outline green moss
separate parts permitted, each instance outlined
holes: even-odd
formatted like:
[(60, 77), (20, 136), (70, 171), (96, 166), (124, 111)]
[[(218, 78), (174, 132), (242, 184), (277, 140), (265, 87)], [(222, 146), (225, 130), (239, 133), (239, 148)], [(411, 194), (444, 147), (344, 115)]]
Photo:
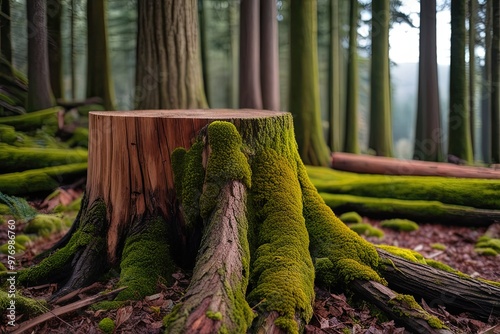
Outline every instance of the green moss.
[(251, 186), (251, 171), (246, 157), (242, 151), (242, 139), (236, 128), (232, 123), (220, 121), (214, 121), (208, 127), (208, 140), (211, 150), (206, 169), (205, 187), (200, 199), (201, 217), (207, 217), (215, 206), (220, 191), (225, 183), (230, 180), (241, 180), (249, 189)]
[(447, 249), (446, 245), (439, 243), (434, 243), (430, 245), (431, 247), (432, 248), (437, 250), (441, 250), (443, 251)]
[[(48, 311), (47, 305), (46, 301), (42, 300), (37, 300), (21, 296), (18, 290), (14, 298), (15, 302), (16, 313), (19, 318), (19, 314), (24, 314), (28, 316), (32, 316), (44, 313)], [(10, 312), (7, 308), (10, 306), (11, 299), (8, 293), (3, 290), (0, 290), (0, 312), (3, 317)]]
[(5, 204), (1, 203), (0, 204), (0, 215), (9, 215), (11, 214), (9, 206)]
[(339, 216), (339, 219), (346, 224), (350, 224), (361, 223), (362, 221), (362, 217), (356, 212), (350, 211), (352, 212), (346, 212)]
[(410, 220), (404, 219), (391, 219), (389, 220), (385, 220), (381, 222), (381, 227), (388, 228), (393, 230), (400, 231), (408, 232), (418, 230), (419, 228), (418, 224)]
[(256, 210), (256, 218), (259, 222), (256, 227), (258, 247), (255, 252), (251, 273), (251, 285), (255, 287), (248, 295), (248, 299), (251, 304), (258, 305), (259, 311), (276, 311), (281, 315), (276, 319), (275, 324), (290, 333), (297, 333), (299, 329), (294, 317), (299, 316), (306, 324), (313, 314), (311, 304), (314, 298), (314, 269), (308, 248), (309, 240), (302, 212), (302, 201), (300, 187), (294, 170), (288, 161), (271, 148), (257, 153), (252, 164), (252, 192), (253, 200)]
[(71, 237), (67, 245), (59, 249), (39, 263), (39, 264), (20, 272), (19, 277), (19, 281), (23, 284), (39, 284), (55, 277), (56, 277), (70, 265), (76, 252), (87, 245), (91, 242), (95, 243), (97, 252), (105, 250), (105, 237), (99, 234), (106, 221), (106, 205), (101, 201), (95, 201), (84, 215), (81, 222), (81, 226)]
[(4, 194), (0, 192), (0, 201), (4, 203), (8, 208), (4, 214), (12, 214), (16, 219), (24, 222), (32, 219), (37, 215), (37, 211), (32, 207), (29, 204), (25, 199), (13, 196), (9, 196)]
[[(163, 325), (164, 327), (169, 328), (172, 323), (177, 320), (179, 312), (181, 308), (182, 304), (178, 303), (180, 304), (176, 304), (172, 309), (171, 312), (166, 315), (165, 316), (162, 320)], [(167, 331), (166, 334), (168, 334)]]
[(101, 329), (104, 333), (109, 334), (113, 333), (115, 328), (115, 324), (113, 320), (107, 317), (101, 320), (98, 325), (99, 329)]
[(92, 111), (104, 111), (106, 110), (104, 106), (99, 104), (86, 104), (88, 105), (84, 105), (77, 107), (77, 109), (78, 113), (82, 116), (88, 116), (88, 113)]
[(5, 117), (0, 117), (0, 124), (12, 126), (18, 131), (27, 131), (43, 127), (47, 131), (53, 134), (57, 131), (58, 127), (58, 113), (63, 110), (61, 107), (53, 107), (47, 109), (36, 111), (21, 115)]
[(491, 256), (497, 256), (498, 254), (498, 253), (495, 249), (491, 248), (475, 248), (474, 251), (480, 255)]
[[(388, 304), (394, 306), (393, 310), (397, 312), (400, 316), (415, 317), (426, 320), (432, 328), (441, 329), (446, 328), (442, 321), (426, 312), (415, 300), (413, 296), (409, 295), (398, 294), (398, 295), (389, 301)], [(412, 312), (408, 314), (402, 312), (398, 307), (411, 308)]]
[(222, 314), (221, 312), (207, 311), (206, 312), (206, 316), (210, 319), (218, 321), (221, 321), (222, 319)]
[(382, 238), (384, 236), (384, 232), (381, 230), (367, 223), (358, 223), (356, 224), (352, 224), (348, 225), (349, 228), (354, 231), (359, 235), (364, 235), (369, 237), (373, 236), (374, 237)]
[(424, 257), (419, 253), (413, 250), (398, 247), (389, 245), (377, 245), (377, 247), (382, 249), (392, 254), (400, 257), (412, 262), (418, 262), (416, 263), (426, 264), (426, 261)]
[(375, 247), (346, 226), (340, 219), (335, 216), (331, 210), (322, 199), (308, 178), (305, 168), (299, 160), (298, 163), (298, 175), (302, 190), (303, 205), (303, 213), (310, 239), (310, 251), (312, 255), (317, 258), (328, 258), (332, 262), (335, 279), (330, 282), (317, 282), (321, 284), (334, 285), (341, 284), (345, 285), (354, 279), (372, 279), (382, 283), (386, 283), (374, 270), (378, 265), (379, 258)]
[(492, 238), (490, 238), (490, 239), (482, 241), (480, 241), (476, 244), (476, 248), (489, 248), (494, 249), (498, 254), (500, 251), (500, 239)]
[(60, 217), (53, 215), (39, 214), (28, 223), (24, 228), (24, 232), (28, 234), (35, 234), (41, 236), (47, 236), (52, 233), (61, 231), (63, 224), (62, 220)]
[(7, 270), (5, 266), (1, 261), (0, 263), (0, 272), (6, 272)]
[(425, 259), (427, 265), (428, 265), (434, 268), (448, 272), (455, 273), (459, 272), (458, 271), (447, 265), (439, 261), (438, 261), (431, 259)]
[(144, 223), (144, 230), (127, 238), (122, 255), (122, 259), (120, 265), (121, 271), (119, 285), (129, 287), (117, 295), (116, 300), (128, 300), (132, 299), (136, 300), (155, 293), (159, 279), (168, 280), (173, 272), (173, 263), (170, 257), (169, 249), (167, 241), (168, 238), (166, 222), (160, 218), (154, 218)]
[(89, 132), (87, 128), (79, 127), (77, 127), (74, 132), (72, 136), (67, 142), (68, 146), (71, 147), (81, 147), (88, 148), (88, 142)]
[[(19, 253), (25, 250), (26, 248), (21, 244), (16, 241), (14, 242), (15, 252), (15, 253)], [(9, 245), (10, 244), (6, 243), (1, 246), (0, 247), (0, 253), (7, 254), (9, 254)]]
[(316, 281), (328, 286), (331, 286), (336, 280), (336, 275), (334, 270), (334, 266), (332, 262), (329, 258), (317, 258), (314, 263), (316, 277)]
[(320, 192), (335, 194), (346, 194), (374, 198), (384, 197), (393, 199), (408, 200), (438, 201), (442, 203), (496, 210), (499, 206), (500, 190), (500, 180), (474, 179), (468, 179), (426, 176), (402, 176), (367, 174), (358, 174), (334, 170), (330, 168), (316, 167), (307, 167), (308, 176)]

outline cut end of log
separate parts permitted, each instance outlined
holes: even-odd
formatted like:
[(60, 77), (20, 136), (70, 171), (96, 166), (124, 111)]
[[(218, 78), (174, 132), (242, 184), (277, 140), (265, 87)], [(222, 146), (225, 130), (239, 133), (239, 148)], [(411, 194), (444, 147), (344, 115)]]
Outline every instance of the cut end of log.
[(217, 120), (240, 119), (266, 118), (272, 116), (280, 116), (289, 113), (285, 112), (251, 109), (240, 109), (236, 110), (230, 109), (192, 109), (188, 110), (145, 110), (123, 111), (98, 111), (90, 112), (90, 115), (94, 115), (116, 117), (152, 118), (171, 118), (202, 119)]

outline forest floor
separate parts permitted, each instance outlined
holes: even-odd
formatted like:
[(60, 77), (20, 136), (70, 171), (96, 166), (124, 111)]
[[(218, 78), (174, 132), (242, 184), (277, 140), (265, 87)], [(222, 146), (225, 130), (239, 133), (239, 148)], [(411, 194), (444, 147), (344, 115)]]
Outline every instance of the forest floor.
[[(445, 263), (469, 275), (495, 281), (500, 281), (500, 263), (499, 258), (475, 254), (474, 246), (478, 238), (484, 234), (486, 227), (476, 228), (422, 224), (418, 230), (410, 232), (398, 232), (380, 227), (380, 221), (365, 219), (363, 220), (383, 230), (385, 234), (383, 238), (370, 237), (366, 239), (376, 244), (382, 243), (416, 250), (425, 256)], [(28, 333), (83, 333), (87, 334), (102, 333), (98, 326), (99, 321), (105, 317), (113, 319), (117, 325), (114, 333), (163, 333), (162, 319), (182, 297), (189, 283), (190, 273), (179, 271), (173, 274), (173, 286), (158, 285), (159, 293), (139, 301), (130, 302), (117, 310), (107, 311), (84, 308), (48, 321), (28, 331)], [(306, 333), (351, 333), (390, 334), (407, 333), (405, 329), (392, 322), (376, 316), (364, 302), (354, 300), (339, 291), (327, 291), (316, 287), (316, 299), (314, 303), (314, 317), (306, 329)], [(424, 308), (441, 319), (455, 333), (465, 333), (500, 334), (500, 326), (493, 318), (487, 323), (475, 319), (466, 314), (451, 314), (443, 307), (439, 306), (432, 308), (423, 303)], [(23, 268), (32, 265), (35, 255), (48, 248), (65, 233), (60, 232), (45, 238), (40, 238), (29, 244), (25, 252), (19, 255), (18, 260)], [(115, 277), (105, 281), (96, 283), (88, 290), (76, 296), (71, 302), (88, 298), (103, 291), (112, 289), (119, 279)], [(23, 295), (36, 298), (48, 298), (58, 288), (54, 284), (19, 290)], [(0, 242), (6, 240), (7, 228), (0, 228)], [(28, 315), (17, 315), (17, 324), (28, 320)], [(8, 332), (1, 321), (0, 332)], [(0, 255), (0, 261), (6, 263), (6, 255)], [(437, 250), (435, 244), (445, 245)], [(16, 227), (22, 231), (22, 226)]]

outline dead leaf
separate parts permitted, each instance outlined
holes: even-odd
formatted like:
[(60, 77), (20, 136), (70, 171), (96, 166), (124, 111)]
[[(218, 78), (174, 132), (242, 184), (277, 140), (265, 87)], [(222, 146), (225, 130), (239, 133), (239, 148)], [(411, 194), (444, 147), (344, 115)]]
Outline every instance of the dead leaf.
[(131, 306), (126, 306), (117, 310), (116, 321), (116, 328), (117, 328), (122, 324), (128, 320), (132, 314), (133, 310), (133, 307)]

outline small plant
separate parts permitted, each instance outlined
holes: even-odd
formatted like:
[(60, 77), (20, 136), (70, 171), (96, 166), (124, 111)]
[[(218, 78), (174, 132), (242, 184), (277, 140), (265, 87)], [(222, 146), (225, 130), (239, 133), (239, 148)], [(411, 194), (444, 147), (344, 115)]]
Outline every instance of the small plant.
[(26, 200), (22, 198), (11, 196), (6, 195), (0, 192), (0, 202), (5, 203), (8, 207), (12, 215), (17, 219), (24, 221), (29, 221), (34, 218), (37, 214), (36, 210), (30, 206)]
[(381, 222), (381, 227), (388, 228), (397, 231), (408, 232), (418, 230), (419, 227), (418, 224), (410, 220), (404, 219), (392, 219), (388, 220), (385, 220)]
[(360, 235), (364, 235), (369, 237), (373, 236), (376, 237), (381, 238), (384, 236), (384, 232), (381, 230), (367, 223), (359, 223), (355, 224), (347, 225), (355, 232)]
[(362, 221), (362, 217), (356, 212), (347, 212), (339, 216), (339, 219), (346, 224), (354, 224), (361, 223)]
[(446, 245), (439, 243), (433, 243), (432, 245), (431, 243), (431, 248), (438, 250), (444, 251), (447, 248)]

